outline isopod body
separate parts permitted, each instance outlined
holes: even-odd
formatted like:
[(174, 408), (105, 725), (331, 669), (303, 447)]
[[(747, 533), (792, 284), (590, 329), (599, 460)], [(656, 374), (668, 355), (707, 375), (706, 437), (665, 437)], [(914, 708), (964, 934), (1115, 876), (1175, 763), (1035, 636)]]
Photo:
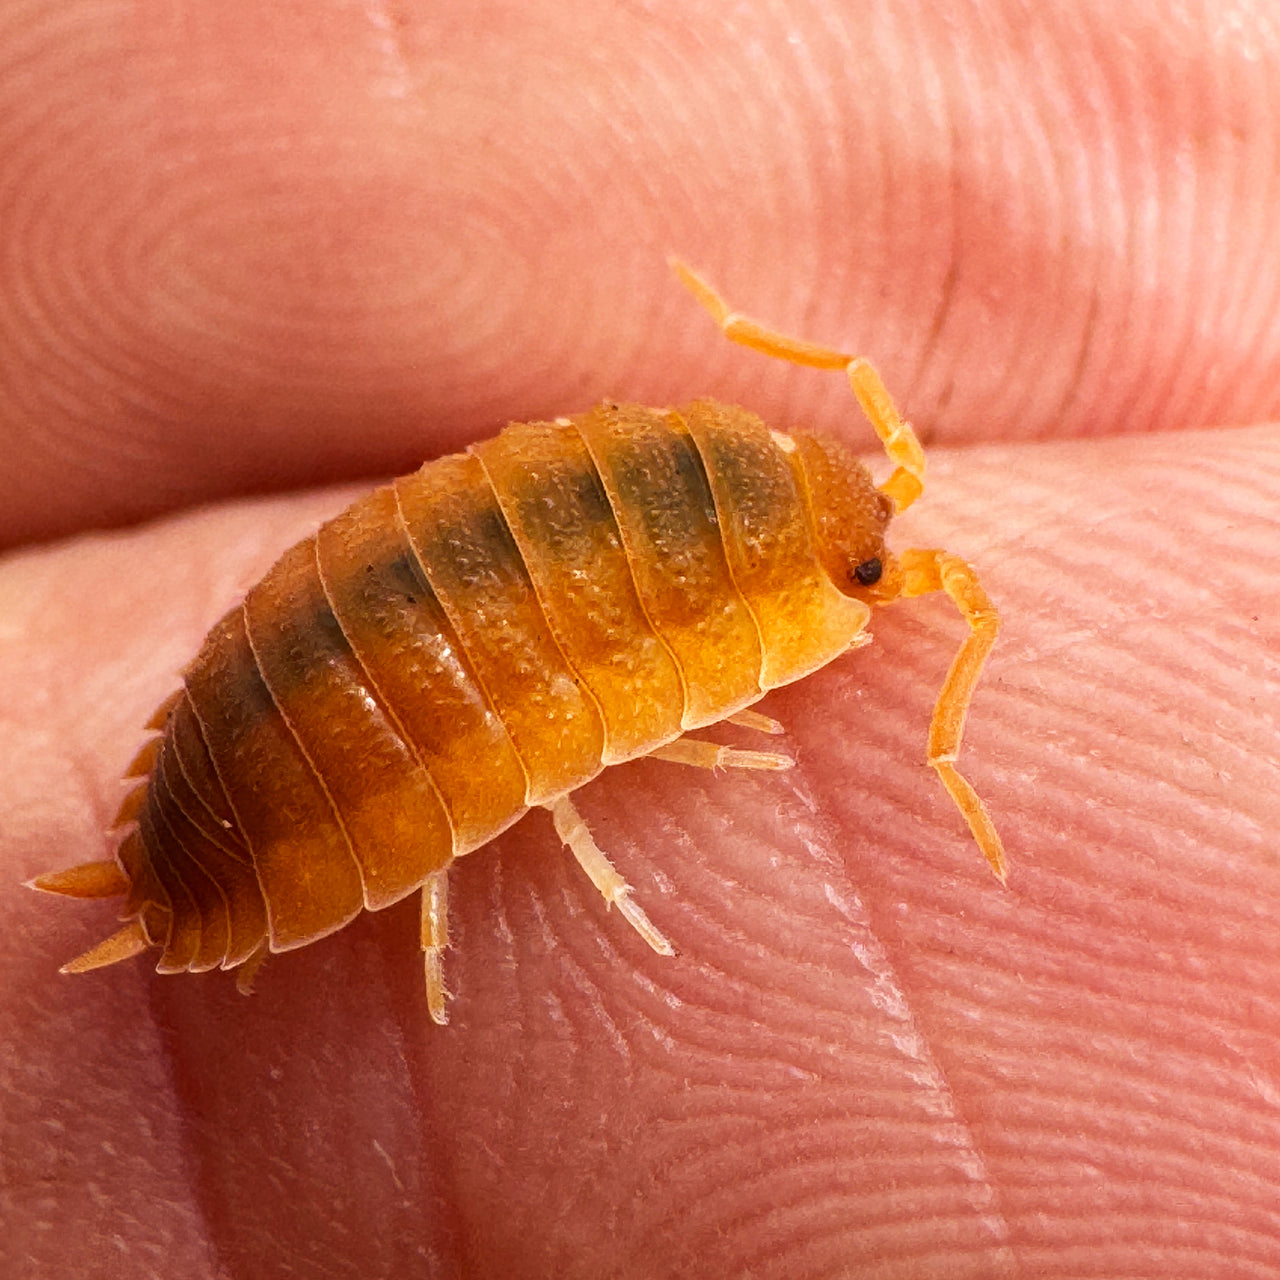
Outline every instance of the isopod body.
[(997, 872), (1004, 873), (1000, 844), (978, 798), (953, 766), (968, 698), (995, 633), (996, 615), (965, 562), (940, 551), (888, 552), (883, 536), (892, 514), (921, 492), (924, 457), (867, 363), (781, 337), (732, 314), (697, 276), (678, 270), (733, 338), (787, 359), (844, 368), (897, 468), (883, 487), (840, 444), (803, 433), (779, 435), (746, 411), (703, 400), (675, 410), (609, 403), (568, 419), (522, 424), (367, 495), (291, 549), (211, 631), (178, 690), (151, 722), (156, 733), (128, 772), (137, 781), (119, 814), (116, 858), (38, 877), (33, 886), (80, 897), (125, 893), (125, 928), (66, 967), (81, 972), (156, 947), (161, 973), (255, 966), (264, 954), (300, 947), (421, 888), (429, 1006), (438, 1022), (446, 1019), (440, 957), (446, 942), (446, 871), (455, 858), (479, 848), (537, 804), (551, 809), (559, 832), (597, 884), (657, 950), (671, 950), (587, 832), (568, 797), (608, 765), (650, 754), (688, 763), (785, 767), (785, 757), (715, 748), (682, 735), (744, 712), (767, 691), (803, 676), (865, 640), (872, 605), (944, 589), (971, 624), (936, 710), (928, 754)]

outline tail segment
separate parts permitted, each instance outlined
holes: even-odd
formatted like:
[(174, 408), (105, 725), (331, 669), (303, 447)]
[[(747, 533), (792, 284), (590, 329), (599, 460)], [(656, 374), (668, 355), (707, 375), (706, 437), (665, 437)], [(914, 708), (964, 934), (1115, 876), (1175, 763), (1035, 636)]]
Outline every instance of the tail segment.
[(78, 865), (58, 871), (46, 873), (26, 882), (26, 886), (35, 890), (78, 898), (106, 898), (124, 895), (129, 889), (129, 880), (114, 860), (101, 860)]
[[(128, 878), (114, 860), (102, 860), (82, 864), (38, 876), (27, 882), (27, 887), (40, 891), (78, 898), (106, 898), (124, 895), (130, 887)], [(119, 962), (141, 953), (149, 944), (141, 922), (135, 920), (121, 930), (63, 966), (60, 971), (65, 974), (80, 973)]]
[(141, 922), (135, 919), (119, 931), (61, 967), (59, 972), (63, 974), (77, 974), (118, 963), (141, 953), (150, 946)]

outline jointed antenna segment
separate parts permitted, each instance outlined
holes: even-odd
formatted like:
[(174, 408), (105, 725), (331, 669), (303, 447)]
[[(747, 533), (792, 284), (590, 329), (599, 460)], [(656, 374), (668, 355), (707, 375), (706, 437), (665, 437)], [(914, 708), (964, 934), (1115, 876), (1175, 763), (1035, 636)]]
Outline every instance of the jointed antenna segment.
[(925, 455), (912, 426), (901, 418), (878, 373), (866, 359), (781, 333), (731, 309), (715, 289), (687, 265), (673, 258), (670, 262), (677, 276), (710, 314), (730, 341), (790, 363), (825, 369), (844, 370), (854, 394), (896, 469), (879, 489), (892, 499), (898, 512), (907, 509), (924, 491)]

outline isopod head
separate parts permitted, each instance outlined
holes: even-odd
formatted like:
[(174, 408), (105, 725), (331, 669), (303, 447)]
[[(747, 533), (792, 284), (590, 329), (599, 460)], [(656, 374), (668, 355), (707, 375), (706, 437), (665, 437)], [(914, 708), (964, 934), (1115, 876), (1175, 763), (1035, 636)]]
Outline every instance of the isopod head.
[(838, 441), (798, 431), (790, 437), (806, 488), (813, 527), (815, 553), (832, 582), (843, 593), (871, 604), (892, 598), (895, 577), (893, 559), (885, 544), (885, 532), (896, 509), (893, 500), (876, 486), (867, 467)]

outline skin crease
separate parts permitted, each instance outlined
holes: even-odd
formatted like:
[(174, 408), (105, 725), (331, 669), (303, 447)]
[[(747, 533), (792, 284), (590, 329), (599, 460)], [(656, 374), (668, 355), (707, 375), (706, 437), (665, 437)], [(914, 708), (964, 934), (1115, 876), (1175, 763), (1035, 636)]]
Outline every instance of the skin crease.
[[(0, 1275), (44, 1277), (1271, 1276), (1280, 1274), (1280, 870), (1277, 866), (1280, 432), (1277, 29), (1261, 8), (986, 4), (938, 17), (904, 5), (476, 6), (457, 20), (413, 8), (43, 4), (9, 4), (0, 45), (0, 396), (7, 556), (0, 564), (0, 906), (4, 919), (0, 1140)], [(933, 450), (926, 498), (892, 528), (893, 545), (944, 545), (974, 561), (1006, 624), (974, 704), (962, 763), (1001, 826), (1013, 871), (1001, 890), (922, 761), (931, 701), (962, 628), (944, 601), (918, 601), (875, 616), (875, 645), (766, 700), (800, 765), (787, 775), (705, 775), (650, 761), (614, 769), (578, 796), (592, 829), (681, 954), (657, 958), (602, 904), (538, 814), (460, 865), (452, 880), (451, 1027), (427, 1022), (410, 904), (268, 965), (247, 1002), (224, 975), (159, 979), (140, 961), (72, 981), (55, 967), (113, 927), (109, 907), (32, 897), (21, 879), (96, 856), (143, 723), (211, 624), (286, 546), (359, 491), (305, 488), (403, 470), (516, 419), (577, 410), (606, 395), (666, 404), (706, 393), (873, 447), (842, 381), (730, 349), (665, 272), (669, 249), (703, 269), (734, 303), (784, 328), (870, 355)]]

